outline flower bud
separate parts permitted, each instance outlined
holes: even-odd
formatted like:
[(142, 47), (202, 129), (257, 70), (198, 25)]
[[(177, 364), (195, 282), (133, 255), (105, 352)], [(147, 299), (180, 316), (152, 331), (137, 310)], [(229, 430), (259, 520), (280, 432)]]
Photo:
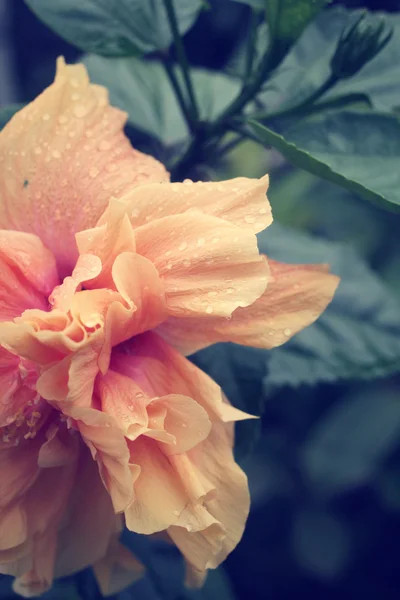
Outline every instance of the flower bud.
[(367, 17), (367, 11), (362, 11), (357, 20), (349, 27), (344, 29), (341, 35), (331, 62), (332, 73), (339, 79), (343, 79), (351, 77), (357, 73), (362, 67), (376, 56), (387, 44), (390, 40), (393, 34), (393, 27), (382, 17), (377, 18)]

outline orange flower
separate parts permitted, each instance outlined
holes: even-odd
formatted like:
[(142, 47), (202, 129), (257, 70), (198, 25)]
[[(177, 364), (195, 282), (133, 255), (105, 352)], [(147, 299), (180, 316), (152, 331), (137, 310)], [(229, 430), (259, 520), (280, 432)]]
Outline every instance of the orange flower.
[(117, 540), (124, 522), (131, 531), (147, 534), (165, 531), (186, 557), (189, 581), (199, 583), (206, 569), (218, 566), (241, 538), (250, 505), (246, 477), (233, 459), (232, 422), (249, 416), (231, 407), (216, 384), (182, 355), (222, 340), (268, 348), (277, 346), (317, 318), (332, 298), (338, 280), (323, 267), (282, 265), (259, 255), (255, 233), (270, 225), (272, 218), (266, 195), (268, 177), (258, 180), (240, 178), (219, 183), (168, 183), (168, 174), (159, 162), (132, 149), (121, 131), (127, 117), (109, 106), (105, 89), (90, 84), (83, 65), (67, 66), (59, 59), (55, 82), (36, 100), (16, 115), (0, 134), (0, 322), (0, 378), (2, 393), (0, 408), (0, 572), (16, 575), (14, 589), (27, 597), (48, 590), (53, 579), (92, 565), (104, 593), (115, 593), (139, 575), (143, 568)]

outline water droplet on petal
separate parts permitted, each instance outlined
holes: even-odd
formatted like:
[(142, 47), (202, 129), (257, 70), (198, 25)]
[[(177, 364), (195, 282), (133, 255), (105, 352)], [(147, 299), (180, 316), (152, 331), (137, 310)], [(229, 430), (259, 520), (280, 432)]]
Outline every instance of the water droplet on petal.
[(186, 242), (182, 242), (179, 246), (179, 250), (182, 251), (183, 251), (187, 248), (188, 244)]
[(255, 217), (251, 215), (248, 215), (244, 217), (245, 222), (249, 224), (255, 223), (256, 222), (256, 218)]
[(213, 312), (213, 308), (210, 304), (208, 307), (207, 305), (206, 312), (208, 314), (212, 314)]
[(199, 238), (198, 238), (197, 242), (197, 246), (200, 247), (204, 246), (206, 241), (205, 238), (201, 237)]
[(229, 287), (228, 289), (227, 287), (227, 293), (229, 294), (233, 294), (235, 290), (234, 289), (233, 287)]
[(292, 334), (292, 330), (288, 328), (285, 328), (283, 334), (284, 332), (284, 335), (288, 337), (289, 336)]
[(42, 119), (44, 121), (48, 121), (50, 119), (50, 115), (48, 113), (44, 113), (46, 114), (43, 114)]

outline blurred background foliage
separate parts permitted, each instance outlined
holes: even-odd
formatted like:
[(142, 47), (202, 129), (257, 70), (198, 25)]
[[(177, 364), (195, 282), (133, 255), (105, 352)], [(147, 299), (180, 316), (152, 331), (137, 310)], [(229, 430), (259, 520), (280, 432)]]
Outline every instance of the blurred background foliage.
[[(195, 593), (182, 590), (182, 565), (175, 550), (160, 543), (127, 534), (126, 543), (133, 546), (148, 568), (148, 576), (120, 595), (119, 600), (135, 598), (172, 600), (279, 600), (300, 596), (310, 600), (347, 598), (398, 600), (400, 539), (400, 213), (393, 210), (400, 199), (400, 2), (398, 0), (336, 1), (320, 13), (296, 42), (270, 13), (270, 33), (259, 14), (252, 12), (265, 4), (265, 0), (175, 0), (184, 7), (179, 23), (192, 72), (201, 119), (215, 119), (239, 93), (246, 60), (245, 39), (254, 31), (254, 62), (261, 59), (269, 36), (279, 35), (281, 53), (294, 45), (263, 88), (252, 109), (275, 114), (299, 104), (321, 88), (329, 71), (329, 63), (344, 27), (358, 18), (358, 9), (369, 9), (369, 19), (384, 11), (393, 36), (383, 50), (351, 78), (343, 78), (321, 101), (329, 104), (311, 116), (299, 112), (270, 119), (273, 136), (268, 132), (263, 145), (245, 138), (239, 145), (239, 133), (230, 133), (225, 140), (232, 151), (210, 153), (210, 160), (201, 155), (186, 175), (211, 179), (271, 174), (270, 200), (276, 222), (259, 237), (260, 250), (284, 262), (329, 262), (333, 271), (343, 278), (332, 304), (316, 323), (284, 345), (269, 352), (226, 344), (203, 351), (191, 358), (220, 383), (233, 404), (261, 416), (261, 420), (238, 424), (237, 455), (249, 476), (253, 504), (244, 538), (222, 568), (211, 574), (204, 589)], [(138, 23), (137, 30), (126, 28), (115, 46), (115, 38), (100, 40), (97, 33), (92, 37), (79, 34), (74, 43), (94, 53), (130, 55), (118, 58), (91, 55), (84, 58), (92, 78), (110, 88), (111, 101), (129, 113), (127, 132), (134, 145), (169, 164), (183, 151), (189, 134), (166, 73), (158, 62), (172, 39), (164, 17), (154, 24), (154, 31), (143, 37), (147, 22)], [(47, 14), (48, 23), (69, 42), (44, 25), (26, 5), (39, 14), (48, 0), (0, 0), (0, 103), (4, 106), (29, 102), (53, 80), (55, 58), (61, 54), (70, 62), (77, 60), (83, 52), (72, 43), (68, 19), (57, 20), (60, 7), (71, 0), (55, 1)], [(60, 583), (46, 598), (95, 598), (100, 596), (89, 571)], [(1, 579), (0, 598), (13, 597), (7, 578)], [(6, 122), (14, 108), (4, 108), (0, 116)], [(325, 3), (316, 1), (308, 3), (316, 13)], [(286, 22), (295, 23), (295, 14), (289, 11)], [(144, 62), (137, 51), (151, 54)], [(321, 161), (332, 170), (321, 172)], [(168, 54), (172, 70), (175, 53)], [(286, 3), (297, 8), (303, 1)], [(128, 5), (131, 0), (114, 0)]]

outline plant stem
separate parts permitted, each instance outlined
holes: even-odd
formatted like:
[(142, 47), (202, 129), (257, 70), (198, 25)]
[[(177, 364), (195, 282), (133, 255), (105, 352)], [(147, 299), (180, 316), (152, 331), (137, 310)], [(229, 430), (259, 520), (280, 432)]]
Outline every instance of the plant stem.
[(173, 0), (163, 0), (166, 10), (170, 26), (173, 36), (177, 56), (180, 66), (190, 102), (189, 109), (191, 128), (194, 132), (199, 116), (199, 112), (190, 74), (190, 68), (185, 51), (181, 36), (179, 32), (177, 20), (173, 2)]
[(192, 121), (190, 113), (179, 82), (175, 72), (174, 67), (169, 57), (165, 57), (162, 63), (164, 67), (172, 87), (175, 93), (177, 100), (182, 111), (190, 131), (192, 126)]
[(252, 71), (253, 64), (256, 47), (256, 37), (258, 20), (258, 16), (255, 10), (252, 10), (251, 13), (249, 27), (249, 34), (247, 42), (245, 67), (244, 82), (245, 85), (248, 84)]

